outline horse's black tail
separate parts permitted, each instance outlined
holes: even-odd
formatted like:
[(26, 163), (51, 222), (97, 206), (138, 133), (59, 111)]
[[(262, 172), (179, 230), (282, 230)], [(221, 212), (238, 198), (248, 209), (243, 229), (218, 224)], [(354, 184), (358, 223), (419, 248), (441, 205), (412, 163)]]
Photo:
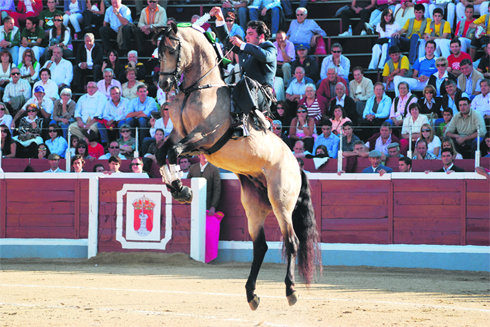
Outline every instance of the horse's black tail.
[(311, 198), (310, 186), (305, 172), (301, 169), (301, 177), (302, 181), (300, 193), (294, 210), (292, 216), (294, 230), (300, 242), (297, 255), (298, 261), (298, 270), (305, 280), (306, 284), (310, 284), (313, 280), (317, 264), (321, 273), (322, 267), (321, 253), (319, 247), (319, 234), (317, 229), (314, 210)]

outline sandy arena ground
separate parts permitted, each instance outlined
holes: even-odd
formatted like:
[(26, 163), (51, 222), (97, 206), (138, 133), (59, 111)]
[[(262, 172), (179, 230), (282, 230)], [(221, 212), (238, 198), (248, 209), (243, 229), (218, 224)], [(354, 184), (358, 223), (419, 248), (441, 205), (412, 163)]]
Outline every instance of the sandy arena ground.
[(0, 326), (227, 326), (466, 326), (488, 326), (490, 319), (490, 277), (488, 273), (354, 267), (326, 267), (322, 277), (308, 289), (298, 283), (299, 302), (290, 308), (284, 294), (285, 265), (265, 264), (260, 272), (257, 293), (261, 299), (259, 309), (253, 313), (246, 302), (244, 284), (249, 271), (249, 263), (207, 264), (193, 262), (186, 255), (136, 254), (103, 254), (92, 260), (47, 261), (43, 260), (3, 260), (0, 264)]

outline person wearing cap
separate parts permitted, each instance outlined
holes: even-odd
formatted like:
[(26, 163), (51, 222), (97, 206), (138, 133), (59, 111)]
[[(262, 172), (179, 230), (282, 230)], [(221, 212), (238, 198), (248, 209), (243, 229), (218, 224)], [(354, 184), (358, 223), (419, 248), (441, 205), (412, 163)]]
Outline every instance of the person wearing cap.
[(396, 76), (410, 77), (410, 71), (409, 73), (410, 65), (409, 60), (407, 56), (401, 55), (401, 51), (398, 46), (391, 46), (388, 50), (389, 55), (390, 59), (384, 64), (383, 73), (382, 72), (383, 81), (386, 85), (386, 90), (393, 90), (394, 86), (393, 81)]
[(295, 44), (296, 47), (300, 43), (308, 45), (308, 47), (315, 47), (317, 42), (317, 38), (326, 38), (327, 36), (326, 32), (312, 19), (307, 19), (308, 11), (305, 7), (298, 7), (296, 10), (296, 20), (292, 20), (289, 28), (287, 34), (288, 39)]
[(48, 157), (50, 168), (50, 169), (43, 172), (48, 173), (64, 173), (67, 172), (59, 168), (59, 164), (60, 156), (57, 154), (51, 153)]
[(4, 103), (9, 105), (12, 110), (12, 114), (17, 113), (22, 107), (28, 98), (29, 99), (31, 96), (31, 87), (28, 81), (20, 78), (20, 71), (17, 67), (13, 67), (10, 72), (11, 78), (11, 82), (6, 85), (3, 95), (2, 99)]
[(66, 87), (70, 87), (70, 85), (73, 79), (73, 64), (67, 60), (62, 57), (63, 53), (63, 49), (60, 47), (55, 47), (52, 51), (52, 55), (51, 59), (47, 61), (42, 68), (46, 68), (50, 69), (51, 73), (51, 77), (53, 81), (57, 84), (60, 90)]
[(385, 166), (381, 164), (381, 159), (382, 155), (380, 151), (376, 150), (374, 150), (369, 152), (368, 158), (370, 162), (370, 166), (363, 169), (362, 173), (379, 173), (381, 177), (383, 175), (386, 173), (391, 173), (393, 172), (392, 168), (388, 167)]
[(321, 66), (320, 77), (323, 81), (323, 79), (327, 78), (327, 71), (328, 67), (336, 67), (338, 75), (345, 79), (347, 82), (350, 69), (350, 65), (351, 65), (350, 61), (347, 57), (342, 54), (343, 49), (340, 43), (334, 43), (331, 47), (331, 55), (326, 56), (323, 60)]
[(296, 67), (300, 66), (305, 69), (305, 76), (309, 77), (316, 83), (320, 78), (320, 74), (319, 76), (320, 71), (318, 63), (316, 57), (312, 55), (308, 55), (308, 51), (309, 47), (305, 43), (301, 43), (295, 46), (296, 52), (296, 58), (291, 64), (291, 71), (295, 71)]
[(400, 152), (400, 146), (398, 142), (393, 142), (389, 144), (387, 148), (388, 152), (388, 157), (390, 157), (399, 158), (404, 157)]
[(43, 119), (45, 119), (46, 123), (49, 123), (52, 115), (54, 106), (53, 102), (50, 98), (45, 96), (45, 89), (41, 86), (36, 86), (34, 90), (34, 94), (17, 113), (14, 118), (12, 124), (14, 124), (19, 118), (23, 116), (25, 112), (28, 105), (32, 104), (36, 104)]

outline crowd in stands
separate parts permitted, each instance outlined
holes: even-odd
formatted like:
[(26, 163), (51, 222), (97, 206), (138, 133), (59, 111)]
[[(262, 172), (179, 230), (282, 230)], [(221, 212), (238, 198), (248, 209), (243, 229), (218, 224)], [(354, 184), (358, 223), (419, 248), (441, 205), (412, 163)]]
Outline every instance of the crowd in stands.
[[(310, 18), (308, 8), (314, 2), (328, 4), (319, 0), (216, 0), (211, 2), (222, 6), (229, 35), (245, 38), (248, 21), (259, 19), (266, 22), (272, 33), (271, 41), (277, 49), (277, 71), (273, 87), (278, 102), (273, 108), (272, 129), (291, 149), (297, 158), (318, 156), (336, 158), (341, 149), (344, 157), (371, 157), (371, 151), (378, 151), (381, 158), (410, 156), (412, 160), (439, 159), (448, 147), (454, 158), (475, 158), (476, 143), (481, 142), (482, 156), (489, 155), (490, 138), (486, 128), (490, 125), (490, 34), (488, 1), (477, 0), (435, 1), (371, 0), (346, 2), (335, 14), (341, 21), (340, 35), (334, 35)], [(165, 94), (158, 86), (157, 41), (153, 39), (158, 29), (177, 20), (167, 15), (167, 4), (192, 4), (198, 1), (178, 0), (0, 0), (1, 19), (0, 34), (0, 113), (2, 157), (7, 158), (64, 158), (69, 151), (75, 171), (84, 160), (102, 159), (132, 160), (136, 152), (135, 165), (156, 163), (155, 154), (173, 128), (168, 112), (168, 103), (173, 101), (174, 93)], [(350, 65), (355, 59), (343, 53), (342, 39), (373, 34), (378, 35), (371, 52), (372, 56), (369, 66)], [(227, 82), (236, 82), (240, 74), (240, 59), (235, 53), (226, 53), (230, 63), (224, 72)], [(203, 29), (213, 31), (213, 21), (195, 15), (184, 21), (199, 23)], [(333, 13), (325, 10), (323, 18), (334, 18)], [(326, 47), (328, 37), (333, 37), (330, 48)], [(366, 77), (366, 71), (379, 79)]]

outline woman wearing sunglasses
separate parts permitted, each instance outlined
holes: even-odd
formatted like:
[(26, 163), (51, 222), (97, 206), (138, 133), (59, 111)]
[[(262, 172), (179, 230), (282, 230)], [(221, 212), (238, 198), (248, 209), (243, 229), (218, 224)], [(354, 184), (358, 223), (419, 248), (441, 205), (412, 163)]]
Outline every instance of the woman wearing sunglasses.
[(13, 140), (17, 142), (18, 145), (17, 150), (17, 157), (22, 158), (37, 158), (37, 149), (40, 144), (44, 142), (40, 135), (42, 130), (43, 120), (38, 114), (39, 110), (36, 104), (29, 104), (26, 109), (27, 115), (20, 120), (19, 127), (19, 135), (13, 137)]
[(4, 125), (8, 127), (10, 130), (11, 123), (13, 118), (12, 117), (10, 114), (10, 113), (6, 106), (3, 102), (0, 102), (0, 125)]
[(441, 152), (440, 154), (441, 146), (441, 141), (438, 136), (435, 135), (434, 130), (428, 123), (422, 125), (420, 132), (420, 138), (418, 139), (423, 139), (427, 141), (427, 152), (431, 152), (432, 153), (438, 158), (440, 158)]
[(51, 153), (57, 154), (61, 157), (64, 158), (68, 147), (67, 141), (64, 139), (60, 128), (55, 124), (50, 124), (48, 128), (48, 133), (49, 137), (45, 142), (45, 143), (48, 147)]

